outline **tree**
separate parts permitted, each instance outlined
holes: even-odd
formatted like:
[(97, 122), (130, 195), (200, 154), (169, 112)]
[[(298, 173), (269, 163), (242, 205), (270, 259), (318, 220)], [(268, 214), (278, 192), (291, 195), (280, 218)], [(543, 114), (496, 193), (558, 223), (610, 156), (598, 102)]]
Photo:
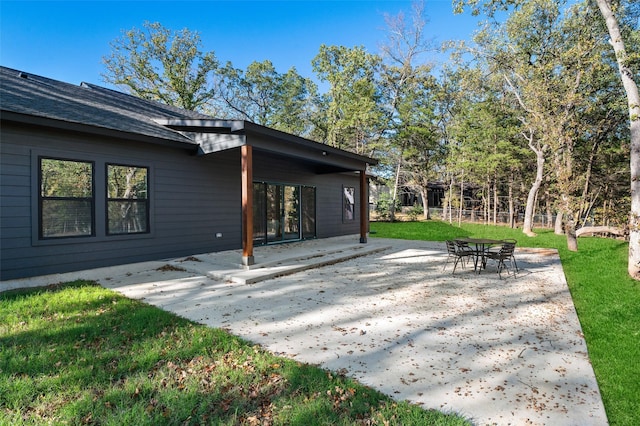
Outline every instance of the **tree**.
[[(615, 53), (621, 81), (627, 96), (630, 132), (630, 166), (631, 180), (630, 188), (631, 196), (631, 210), (629, 216), (629, 241), (628, 274), (635, 279), (640, 281), (640, 94), (638, 89), (637, 76), (631, 69), (632, 63), (626, 49), (624, 39), (611, 0), (595, 0), (606, 24), (610, 37), (610, 42)], [(621, 6), (617, 3), (618, 11)]]
[(213, 51), (204, 53), (201, 50), (201, 42), (199, 34), (186, 29), (179, 31), (172, 31), (157, 23), (144, 22), (142, 30), (135, 28), (123, 32), (123, 36), (111, 42), (111, 54), (102, 58), (107, 70), (103, 75), (104, 81), (124, 88), (127, 92), (144, 99), (152, 100), (189, 110), (200, 111), (206, 110), (208, 105), (216, 96), (212, 80), (218, 66), (218, 62)]
[[(513, 195), (516, 175), (521, 175), (524, 170), (523, 148), (518, 135), (519, 125), (509, 104), (499, 97), (502, 95), (499, 90), (492, 91), (491, 87), (475, 87), (475, 99), (464, 101), (463, 106), (465, 113), (455, 116), (451, 132), (457, 143), (453, 154), (465, 160), (457, 167), (464, 167), (466, 180), (478, 186), (482, 195), (483, 207), (485, 222), (497, 223), (497, 215), (501, 205), (500, 199), (508, 198), (509, 216), (512, 221), (515, 213)], [(474, 84), (485, 84), (488, 79), (480, 79)]]
[(314, 136), (332, 146), (361, 154), (372, 155), (375, 149), (371, 142), (377, 140), (386, 126), (383, 119), (384, 115), (380, 105), (380, 95), (376, 77), (380, 63), (380, 56), (368, 53), (362, 46), (351, 48), (340, 46), (321, 45), (319, 53), (312, 61), (313, 69), (321, 81), (329, 83), (329, 91), (320, 100), (318, 111), (321, 115), (319, 122), (325, 121), (316, 129), (325, 133)]
[[(487, 67), (485, 74), (491, 76), (498, 76), (504, 86), (504, 90), (514, 96), (520, 111), (517, 115), (520, 125), (520, 134), (536, 157), (535, 177), (529, 188), (525, 211), (523, 231), (526, 235), (533, 236), (532, 226), (535, 201), (544, 178), (544, 171), (548, 153), (551, 149), (551, 138), (545, 137), (547, 126), (545, 121), (551, 118), (548, 98), (552, 93), (545, 90), (547, 84), (554, 76), (548, 70), (555, 66), (557, 44), (552, 41), (551, 35), (557, 14), (550, 10), (554, 6), (552, 2), (543, 2), (543, 9), (536, 2), (518, 13), (512, 13), (504, 24), (494, 22), (492, 26), (487, 26), (474, 37), (479, 49), (473, 56)], [(496, 90), (500, 83), (495, 81), (494, 88), (488, 90)]]
[[(640, 94), (638, 88), (638, 52), (629, 53), (625, 40), (635, 40), (635, 45), (638, 45), (639, 34), (636, 22), (625, 27), (629, 30), (625, 32), (620, 25), (624, 18), (631, 16), (637, 16), (638, 8), (638, 3), (624, 0), (594, 0), (605, 23), (615, 55), (621, 82), (626, 94), (628, 106), (630, 137), (630, 152), (629, 156), (630, 170), (630, 190), (631, 208), (628, 221), (629, 231), (629, 241), (628, 274), (640, 281)], [(477, 15), (483, 10), (491, 17), (498, 11), (516, 7), (522, 4), (522, 0), (454, 0), (454, 11), (458, 13), (462, 12), (465, 6), (471, 6), (472, 14)]]
[(395, 177), (393, 182), (390, 219), (395, 220), (395, 208), (399, 186), (412, 186), (422, 194), (424, 206), (424, 215), (428, 217), (427, 186), (432, 176), (436, 158), (432, 158), (439, 152), (434, 123), (435, 117), (432, 101), (435, 80), (431, 75), (431, 67), (422, 61), (422, 55), (431, 49), (431, 45), (424, 37), (424, 28), (426, 24), (423, 2), (414, 2), (410, 24), (408, 24), (403, 13), (393, 16), (385, 16), (388, 33), (388, 41), (382, 46), (381, 83), (383, 104), (388, 118), (387, 141), (387, 152), (391, 154), (389, 160), (394, 162)]
[(601, 66), (602, 46), (591, 34), (588, 24), (595, 19), (591, 10), (583, 5), (578, 5), (562, 10), (560, 3), (550, 0), (533, 0), (517, 6), (509, 15), (504, 24), (495, 23), (497, 31), (491, 32), (486, 28), (476, 39), (491, 69), (503, 76), (507, 86), (517, 100), (522, 112), (520, 117), (530, 148), (536, 155), (538, 167), (535, 180), (529, 193), (523, 232), (531, 236), (531, 216), (537, 191), (541, 184), (545, 162), (552, 167), (553, 181), (559, 197), (556, 203), (559, 217), (564, 217), (564, 232), (567, 236), (567, 245), (570, 250), (577, 250), (576, 230), (582, 203), (580, 190), (583, 177), (576, 172), (585, 161), (585, 150), (581, 145), (589, 142), (583, 135), (592, 133), (592, 127), (589, 122), (582, 119), (584, 112), (598, 102), (598, 93), (593, 91), (590, 85)]
[(286, 74), (279, 74), (269, 60), (251, 63), (244, 72), (235, 68), (229, 63), (218, 71), (221, 77), (220, 88), (221, 97), (224, 101), (231, 117), (235, 116), (266, 126), (298, 135), (304, 135), (308, 133), (310, 124), (310, 113), (317, 90), (316, 85), (310, 80), (299, 75), (295, 68), (291, 68)]
[(463, 67), (445, 65), (442, 72), (437, 81), (433, 101), (437, 120), (435, 124), (438, 130), (438, 138), (443, 150), (443, 155), (446, 159), (439, 171), (443, 179), (450, 185), (444, 201), (443, 217), (447, 216), (452, 223), (452, 210), (457, 199), (453, 189), (456, 177), (463, 174), (456, 159), (454, 160), (453, 152), (457, 150), (457, 142), (455, 138), (455, 121), (457, 116), (463, 113), (463, 107), (465, 91), (462, 86), (463, 76), (466, 71)]

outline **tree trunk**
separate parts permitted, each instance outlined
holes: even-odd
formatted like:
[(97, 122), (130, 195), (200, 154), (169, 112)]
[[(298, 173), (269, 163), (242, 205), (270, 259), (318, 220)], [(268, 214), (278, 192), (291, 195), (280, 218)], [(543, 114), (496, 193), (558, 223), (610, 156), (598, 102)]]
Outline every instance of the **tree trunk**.
[(510, 179), (508, 189), (509, 216), (509, 218), (510, 228), (514, 229), (516, 227), (516, 223), (514, 207), (513, 192), (514, 177), (512, 172)]
[(482, 220), (484, 224), (489, 224), (490, 220), (491, 209), (490, 200), (491, 195), (489, 182), (488, 181), (483, 189), (482, 204)]
[(428, 192), (428, 187), (424, 186), (421, 186), (420, 191), (423, 207), (423, 217), (426, 221), (430, 219), (429, 207)]
[(460, 203), (458, 215), (458, 226), (461, 226), (464, 204), (464, 179), (461, 179), (460, 188)]
[(597, 234), (612, 234), (621, 237), (625, 235), (624, 230), (619, 228), (608, 226), (589, 226), (585, 227), (582, 227), (576, 231), (576, 237), (585, 236), (589, 235), (590, 236)]
[(554, 220), (553, 216), (553, 212), (551, 202), (550, 195), (548, 191), (549, 190), (545, 191), (545, 195), (546, 217), (546, 221), (545, 225), (550, 228), (552, 227), (552, 224)]
[(534, 207), (537, 194), (543, 180), (544, 165), (545, 161), (544, 155), (545, 147), (539, 148), (533, 145), (533, 135), (531, 131), (531, 135), (528, 138), (530, 148), (536, 155), (536, 177), (529, 191), (526, 204), (523, 228), (523, 233), (529, 236), (535, 236), (536, 234), (532, 231)]
[(402, 150), (397, 166), (396, 171), (391, 203), (390, 210), (390, 221), (393, 222), (395, 221), (395, 210), (396, 206), (397, 194), (399, 183), (401, 168), (402, 159), (402, 155), (403, 150)]
[(487, 187), (482, 191), (485, 193), (482, 197), (482, 206), (481, 208), (482, 220), (484, 224), (488, 224), (489, 223), (490, 211), (490, 196), (489, 187), (487, 184)]
[(610, 0), (596, 0), (609, 32), (611, 44), (615, 53), (621, 78), (627, 97), (629, 111), (631, 138), (630, 145), (631, 211), (629, 217), (629, 241), (628, 274), (635, 279), (640, 281), (640, 93), (632, 71), (627, 66), (628, 59), (619, 26), (616, 18), (613, 13)]
[(451, 177), (449, 188), (449, 195), (447, 205), (448, 203), (448, 209), (449, 223), (452, 224), (452, 206), (453, 186), (453, 177)]
[(569, 251), (577, 252), (578, 248), (576, 232), (575, 221), (572, 214), (570, 212), (565, 223), (565, 231), (567, 239), (567, 247)]
[(587, 199), (590, 188), (591, 182), (591, 178), (596, 155), (599, 145), (599, 138), (596, 138), (591, 150), (584, 179), (585, 179), (584, 185), (582, 193), (582, 204), (584, 207), (580, 212), (579, 218), (583, 218), (583, 227), (586, 220), (588, 214), (592, 207), (595, 202), (595, 197), (591, 202), (587, 202)]
[(554, 234), (558, 235), (562, 235), (564, 233), (563, 224), (563, 217), (564, 215), (562, 210), (558, 210), (556, 215), (554, 227)]
[(497, 225), (498, 202), (497, 178), (494, 177), (493, 184), (493, 225)]
[(598, 198), (599, 193), (599, 189), (593, 197), (593, 199), (588, 202), (584, 201), (587, 206), (584, 212), (585, 213), (581, 213), (582, 222), (582, 226), (587, 226), (587, 221), (595, 203)]

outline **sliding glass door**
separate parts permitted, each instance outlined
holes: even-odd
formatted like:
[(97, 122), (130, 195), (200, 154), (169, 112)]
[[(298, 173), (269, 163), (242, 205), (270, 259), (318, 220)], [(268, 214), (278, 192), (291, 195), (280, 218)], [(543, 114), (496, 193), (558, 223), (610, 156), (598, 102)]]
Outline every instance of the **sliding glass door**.
[(303, 186), (301, 189), (301, 218), (302, 238), (307, 239), (316, 238), (316, 187)]
[(283, 241), (300, 240), (300, 227), (299, 206), (300, 202), (299, 191), (299, 187), (295, 186), (271, 184), (267, 184), (266, 190), (267, 196), (267, 243)]
[(305, 238), (315, 238), (315, 188), (296, 185), (276, 184), (275, 183), (254, 183), (254, 244), (264, 244), (299, 240)]

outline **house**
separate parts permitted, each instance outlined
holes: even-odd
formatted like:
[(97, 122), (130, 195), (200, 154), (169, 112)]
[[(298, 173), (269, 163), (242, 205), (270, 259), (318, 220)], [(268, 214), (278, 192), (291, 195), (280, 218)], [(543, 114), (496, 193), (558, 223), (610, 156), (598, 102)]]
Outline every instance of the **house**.
[(208, 116), (141, 99), (92, 84), (73, 85), (0, 66), (0, 280), (4, 280), (241, 248), (243, 264), (253, 264), (253, 246), (343, 235), (359, 235), (360, 242), (366, 243), (368, 224), (368, 189), (366, 170), (375, 160), (242, 120), (218, 120)]
[[(383, 179), (377, 176), (371, 176), (369, 179), (369, 201), (371, 208), (376, 209), (380, 202), (390, 202), (392, 195), (392, 190)], [(400, 185), (397, 190), (397, 206), (403, 210), (418, 206), (425, 207), (423, 196), (414, 186)], [(448, 185), (440, 181), (436, 181), (427, 183), (427, 201), (426, 205), (430, 209), (442, 209), (448, 187)]]

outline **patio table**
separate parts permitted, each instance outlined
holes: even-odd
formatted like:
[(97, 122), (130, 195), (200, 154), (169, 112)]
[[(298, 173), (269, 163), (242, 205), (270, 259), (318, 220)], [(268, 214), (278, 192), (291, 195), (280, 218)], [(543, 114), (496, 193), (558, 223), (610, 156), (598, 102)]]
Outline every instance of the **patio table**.
[[(486, 269), (487, 258), (486, 257), (486, 251), (493, 246), (501, 244), (504, 242), (501, 240), (490, 239), (484, 238), (457, 238), (456, 241), (475, 245), (476, 256), (474, 262), (474, 271), (478, 273), (483, 269)], [(482, 259), (481, 260), (479, 269), (478, 267), (478, 258)]]

